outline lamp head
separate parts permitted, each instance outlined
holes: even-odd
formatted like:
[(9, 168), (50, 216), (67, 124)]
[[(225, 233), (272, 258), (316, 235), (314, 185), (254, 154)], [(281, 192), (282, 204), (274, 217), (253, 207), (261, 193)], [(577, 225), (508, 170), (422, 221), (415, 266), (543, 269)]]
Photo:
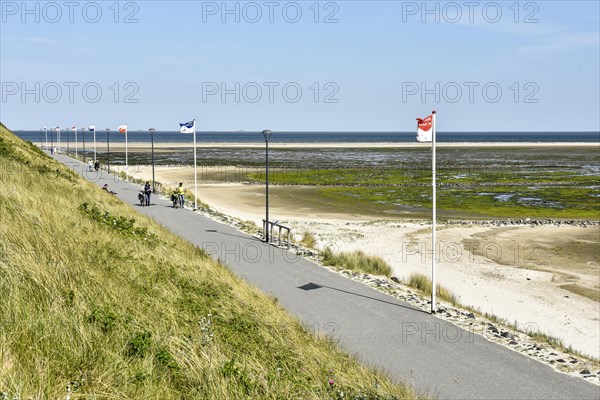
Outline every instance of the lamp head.
[(149, 131), (149, 132), (153, 134), (155, 131), (155, 129), (154, 128), (150, 128)]
[(264, 137), (265, 141), (268, 141), (270, 138), (272, 134), (272, 131), (268, 130), (263, 130), (262, 133)]

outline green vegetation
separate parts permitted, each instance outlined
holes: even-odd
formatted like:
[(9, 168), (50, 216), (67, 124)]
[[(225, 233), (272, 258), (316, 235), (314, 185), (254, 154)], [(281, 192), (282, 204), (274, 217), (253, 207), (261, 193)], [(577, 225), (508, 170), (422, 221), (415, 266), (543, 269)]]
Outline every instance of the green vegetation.
[[(367, 167), (363, 168), (301, 169), (274, 169), (270, 171), (269, 182), (275, 184), (363, 186), (373, 187), (378, 186), (418, 185), (425, 186), (430, 185), (432, 178), (430, 165), (419, 166), (415, 164), (414, 168), (398, 167), (387, 168), (383, 167), (379, 168)], [(600, 178), (594, 175), (583, 174), (571, 169), (561, 169), (546, 167), (524, 168), (515, 167), (509, 168), (463, 167), (457, 166), (456, 168), (446, 167), (438, 167), (436, 172), (438, 184), (463, 186), (486, 185), (499, 185), (518, 184), (525, 185), (554, 184), (558, 182), (567, 182), (579, 185), (592, 185), (600, 183)], [(265, 180), (265, 173), (248, 171), (247, 178), (261, 184)]]
[[(533, 169), (487, 169), (483, 167), (478, 169), (445, 168), (438, 171), (437, 205), (439, 218), (521, 218), (598, 219), (600, 214), (600, 176), (575, 171), (540, 167)], [(378, 169), (365, 168), (361, 169), (289, 170), (274, 171), (270, 176), (270, 183), (282, 185), (306, 185), (318, 188), (318, 193), (324, 202), (335, 204), (338, 209), (393, 215), (407, 212), (416, 215), (429, 213), (432, 201), (431, 171), (426, 169)], [(258, 183), (264, 181), (264, 173), (251, 173), (248, 178)]]
[[(426, 296), (431, 296), (433, 286), (431, 280), (426, 276), (422, 274), (416, 273), (412, 273), (409, 277), (405, 284), (408, 286), (417, 290)], [(451, 304), (456, 306), (460, 305), (458, 297), (453, 292), (446, 288), (438, 284), (436, 286), (436, 293), (439, 298)]]
[(0, 306), (0, 397), (27, 399), (65, 399), (69, 385), (72, 399), (96, 398), (175, 399), (340, 399), (369, 399), (416, 398), (411, 390), (393, 383), (389, 377), (360, 364), (324, 337), (317, 337), (267, 296), (189, 243), (175, 236), (149, 218), (136, 214), (134, 208), (78, 177), (75, 173), (40, 153), (34, 146), (21, 141), (1, 126), (0, 131)]
[(115, 216), (111, 215), (110, 211), (101, 211), (98, 205), (91, 206), (90, 208), (88, 203), (84, 203), (79, 206), (80, 211), (91, 219), (104, 225), (111, 229), (116, 231), (121, 234), (129, 237), (134, 240), (138, 240), (146, 242), (146, 244), (154, 246), (157, 243), (158, 239), (156, 234), (150, 233), (146, 227), (135, 227), (135, 218), (128, 218), (121, 216)]
[(312, 249), (316, 247), (317, 243), (317, 241), (313, 234), (307, 231), (303, 231), (302, 237), (300, 241), (300, 244), (307, 248)]
[(342, 269), (350, 270), (370, 274), (391, 277), (392, 273), (392, 267), (380, 257), (368, 255), (361, 251), (335, 253), (328, 247), (321, 252), (322, 261), (324, 265), (331, 266)]
[(255, 222), (254, 222), (250, 220), (242, 220), (244, 221), (239, 221), (239, 229), (244, 232), (254, 235), (255, 233), (259, 231), (259, 229)]

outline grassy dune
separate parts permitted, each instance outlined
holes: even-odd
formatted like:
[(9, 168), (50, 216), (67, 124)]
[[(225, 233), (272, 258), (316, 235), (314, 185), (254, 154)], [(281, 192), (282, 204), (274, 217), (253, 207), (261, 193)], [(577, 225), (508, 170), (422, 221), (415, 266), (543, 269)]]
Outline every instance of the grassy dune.
[(313, 399), (357, 398), (364, 399), (417, 398), (409, 389), (395, 384), (383, 374), (360, 364), (323, 337), (317, 337), (277, 305), (276, 301), (243, 281), (195, 247), (173, 235), (150, 219), (136, 214), (133, 209), (42, 154), (33, 145), (21, 141), (0, 125), (0, 397), (24, 399), (65, 399), (70, 389), (71, 399), (236, 399), (240, 398)]

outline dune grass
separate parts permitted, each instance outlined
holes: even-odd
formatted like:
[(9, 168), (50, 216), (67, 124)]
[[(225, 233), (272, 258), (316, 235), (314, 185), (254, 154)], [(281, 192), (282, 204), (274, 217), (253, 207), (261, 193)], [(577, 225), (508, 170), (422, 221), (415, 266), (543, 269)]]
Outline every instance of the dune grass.
[(301, 238), (300, 243), (303, 246), (310, 249), (314, 249), (317, 245), (317, 241), (315, 237), (311, 232), (305, 231), (304, 231)]
[[(414, 273), (409, 276), (405, 283), (408, 286), (417, 290), (427, 297), (431, 295), (433, 286), (430, 278), (422, 274)], [(437, 297), (451, 304), (456, 306), (460, 305), (459, 300), (455, 293), (448, 289), (438, 284), (436, 286), (436, 291)]]
[(392, 267), (380, 257), (368, 255), (362, 251), (346, 252), (341, 252), (335, 253), (331, 248), (327, 247), (321, 253), (322, 261), (324, 265), (375, 275), (391, 277), (392, 273)]
[(80, 178), (73, 172), (42, 154), (35, 146), (21, 141), (0, 125), (0, 396), (22, 399), (66, 399), (68, 386), (72, 399), (314, 399), (346, 399), (415, 399), (411, 389), (393, 382), (388, 376), (361, 364), (324, 337), (316, 336), (277, 305), (275, 301), (236, 276), (229, 269), (208, 257), (203, 251), (175, 236), (151, 219), (136, 213), (132, 207)]
[(249, 234), (253, 235), (260, 230), (256, 223), (254, 221), (248, 220), (240, 220), (239, 223), (239, 228), (240, 230)]

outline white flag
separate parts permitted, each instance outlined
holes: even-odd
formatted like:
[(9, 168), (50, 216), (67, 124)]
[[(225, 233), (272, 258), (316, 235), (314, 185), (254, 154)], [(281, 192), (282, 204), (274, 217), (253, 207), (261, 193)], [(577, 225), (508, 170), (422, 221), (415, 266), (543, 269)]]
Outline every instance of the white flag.
[(96, 128), (95, 125), (91, 125), (90, 127), (89, 125), (89, 131), (95, 131)]
[(195, 125), (195, 120), (184, 123), (180, 123), (180, 132), (183, 133), (194, 133)]
[(418, 142), (432, 142), (432, 139), (435, 128), (433, 121), (434, 116), (432, 114), (423, 119), (417, 118), (418, 123), (417, 132), (417, 136), (416, 138)]

